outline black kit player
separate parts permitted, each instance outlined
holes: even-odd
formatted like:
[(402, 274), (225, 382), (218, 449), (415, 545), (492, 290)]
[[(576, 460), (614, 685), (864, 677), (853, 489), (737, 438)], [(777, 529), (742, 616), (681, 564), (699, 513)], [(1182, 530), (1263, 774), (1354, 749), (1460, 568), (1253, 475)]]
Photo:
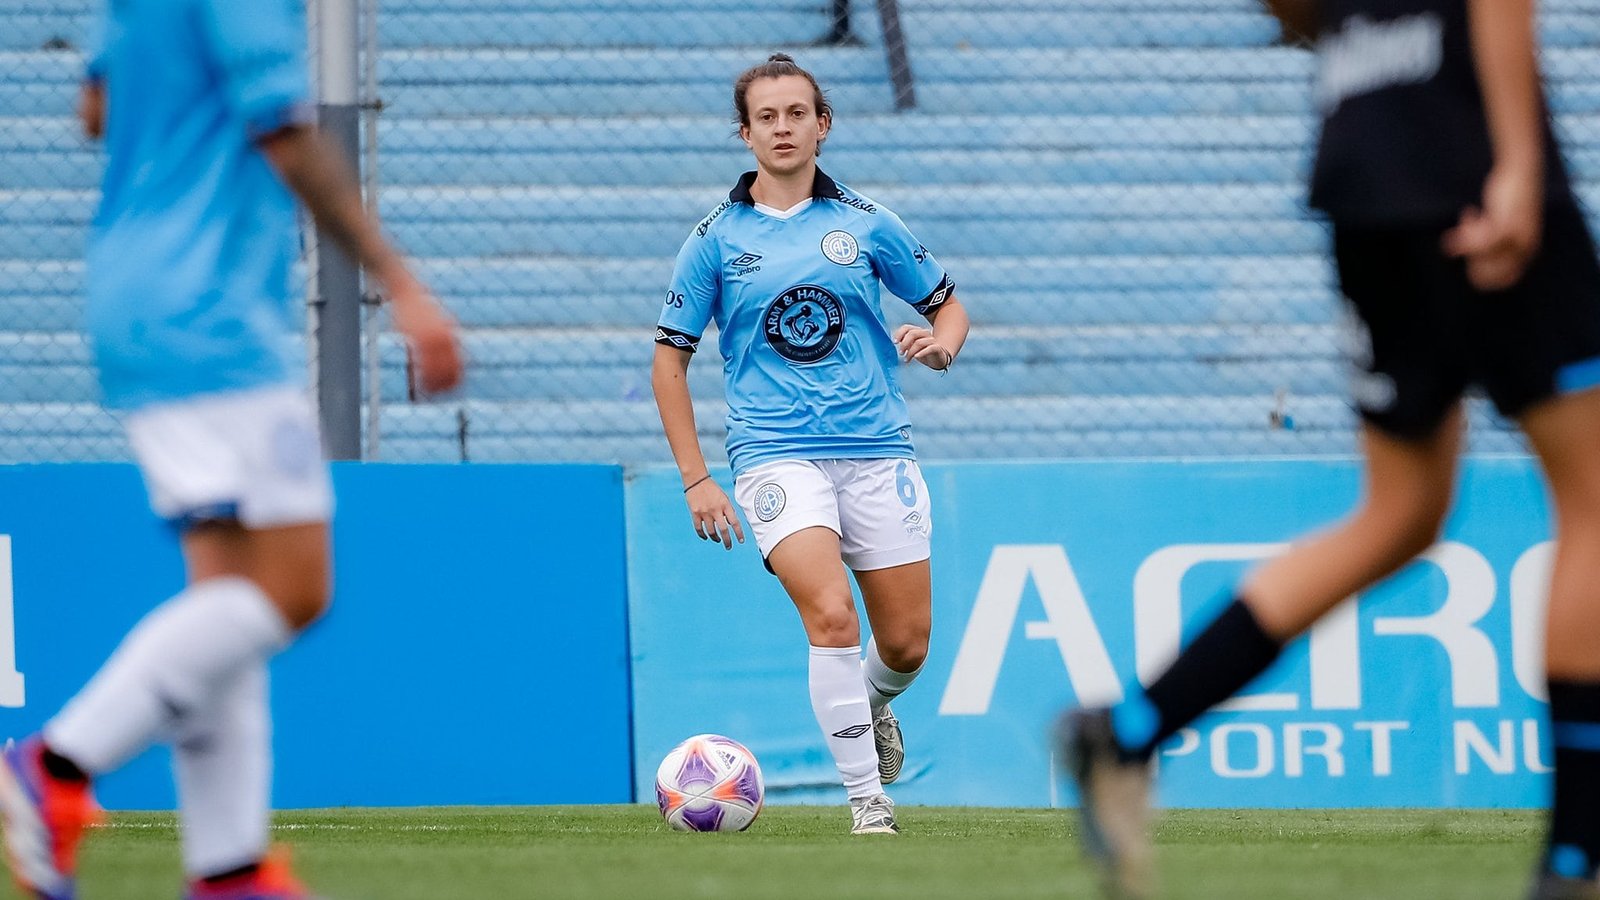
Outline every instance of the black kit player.
[(1080, 788), (1084, 843), (1114, 897), (1141, 897), (1153, 892), (1147, 822), (1151, 756), (1158, 745), (1262, 673), (1290, 641), (1345, 599), (1400, 569), (1436, 541), (1450, 505), (1465, 425), (1460, 400), (1469, 387), (1481, 388), (1525, 434), (1541, 465), (1552, 498), (1557, 542), (1547, 616), (1546, 664), (1555, 764), (1548, 835), (1530, 897), (1600, 899), (1600, 493), (1600, 265), (1553, 136), (1538, 71), (1533, 0), (1266, 0), (1289, 34), (1314, 40), (1319, 62), (1315, 96), (1323, 119), (1310, 200), (1331, 219), (1340, 285), (1371, 340), (1357, 357), (1354, 399), (1362, 419), (1365, 493), (1350, 517), (1258, 568), (1236, 588), (1232, 602), (1148, 688), (1137, 685), (1113, 708), (1076, 710), (1064, 716), (1056, 739)]

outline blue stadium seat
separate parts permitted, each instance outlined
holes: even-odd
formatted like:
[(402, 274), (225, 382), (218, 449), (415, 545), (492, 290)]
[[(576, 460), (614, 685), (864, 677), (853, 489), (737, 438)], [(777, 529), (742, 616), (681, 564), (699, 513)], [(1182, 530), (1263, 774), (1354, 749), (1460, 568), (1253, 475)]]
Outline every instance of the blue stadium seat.
[[(1324, 227), (1303, 211), (1312, 56), (1274, 44), (1277, 29), (1252, 0), (900, 0), (920, 102), (915, 111), (896, 113), (875, 15), (857, 3), (862, 47), (805, 47), (827, 27), (822, 3), (792, 0), (385, 0), (382, 6), (380, 165), (385, 222), (466, 326), (473, 374), (461, 395), (424, 404), (407, 401), (401, 348), (387, 335), (379, 353), (385, 459), (665, 461), (668, 456), (649, 391), (650, 332), (677, 246), (750, 163), (729, 119), (731, 79), (774, 47), (789, 47), (824, 83), (839, 114), (823, 163), (836, 176), (899, 212), (950, 268), (978, 323), (958, 370), (945, 379), (916, 366), (903, 370), (923, 456), (930, 459), (1345, 453), (1355, 450)], [(76, 330), (82, 307), (81, 249), (102, 161), (71, 121), (87, 21), (98, 0), (0, 5), (0, 460), (120, 458), (127, 452), (114, 418), (98, 410), (87, 348)], [(1600, 0), (1546, 0), (1542, 12), (1553, 109), (1590, 206), (1600, 201)], [(716, 459), (724, 410), (713, 333), (690, 372), (704, 446)], [(1476, 402), (1472, 446), (1491, 451), (1519, 450), (1517, 439)], [(902, 303), (885, 298), (891, 322), (914, 317)]]

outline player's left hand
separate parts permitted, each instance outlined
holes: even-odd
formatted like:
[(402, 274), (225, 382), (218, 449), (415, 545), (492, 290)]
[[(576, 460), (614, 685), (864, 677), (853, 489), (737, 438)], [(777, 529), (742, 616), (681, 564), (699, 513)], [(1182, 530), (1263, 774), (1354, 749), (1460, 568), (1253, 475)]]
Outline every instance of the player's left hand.
[(1482, 207), (1464, 210), (1457, 226), (1444, 234), (1443, 249), (1448, 255), (1465, 259), (1469, 281), (1480, 291), (1499, 291), (1512, 287), (1519, 281), (1538, 249), (1541, 238), (1543, 185), (1538, 173), (1497, 166), (1485, 182)]
[(949, 351), (937, 341), (931, 329), (903, 323), (895, 332), (893, 336), (901, 359), (906, 362), (915, 360), (935, 370), (943, 370), (949, 367), (953, 359)]

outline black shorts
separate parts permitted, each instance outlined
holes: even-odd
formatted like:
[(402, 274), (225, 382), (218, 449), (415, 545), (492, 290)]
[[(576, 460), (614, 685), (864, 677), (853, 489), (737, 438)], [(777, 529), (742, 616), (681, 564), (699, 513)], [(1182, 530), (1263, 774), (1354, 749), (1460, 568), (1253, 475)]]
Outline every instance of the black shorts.
[(1377, 228), (1334, 225), (1334, 243), (1341, 288), (1367, 330), (1369, 345), (1358, 339), (1352, 348), (1356, 369), (1352, 394), (1363, 419), (1396, 438), (1419, 439), (1431, 435), (1469, 387), (1481, 387), (1505, 416), (1516, 418), (1537, 403), (1563, 393), (1600, 386), (1600, 268), (1587, 225), (1576, 206), (1558, 205), (1547, 210), (1542, 247), (1519, 284), (1503, 292), (1483, 293), (1470, 286), (1463, 261), (1445, 256), (1440, 247), (1444, 228)]

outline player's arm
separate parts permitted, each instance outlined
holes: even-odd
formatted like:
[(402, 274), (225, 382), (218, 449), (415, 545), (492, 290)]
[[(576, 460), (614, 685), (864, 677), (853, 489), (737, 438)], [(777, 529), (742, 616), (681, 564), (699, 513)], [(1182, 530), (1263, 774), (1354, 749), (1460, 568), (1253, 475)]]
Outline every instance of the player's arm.
[(1538, 71), (1533, 0), (1467, 0), (1472, 52), (1484, 102), (1494, 161), (1483, 190), (1482, 208), (1464, 210), (1459, 225), (1445, 236), (1445, 251), (1467, 260), (1468, 276), (1476, 287), (1487, 291), (1507, 289), (1519, 281), (1540, 242), (1545, 175), (1544, 115)]
[(895, 338), (902, 360), (920, 362), (930, 368), (941, 371), (948, 369), (962, 348), (970, 330), (970, 319), (964, 307), (953, 291), (941, 304), (929, 310), (926, 316), (932, 328), (926, 329), (904, 324), (895, 332)]
[(692, 356), (690, 351), (658, 343), (655, 347), (651, 377), (653, 392), (668, 443), (685, 487), (685, 497), (690, 509), (696, 534), (703, 540), (719, 541), (730, 550), (735, 539), (744, 542), (742, 526), (726, 494), (710, 475), (699, 443), (690, 391), (687, 382), (687, 369)]
[(431, 393), (452, 389), (462, 380), (462, 363), (453, 322), (436, 302), (426, 287), (412, 275), (401, 256), (394, 250), (365, 211), (355, 177), (346, 164), (341, 150), (312, 127), (297, 125), (283, 128), (260, 139), (257, 145), (287, 185), (306, 206), (319, 226), (378, 282), (391, 304), (395, 325), (406, 338), (414, 354), (420, 386)]
[(1262, 0), (1268, 10), (1280, 23), (1284, 39), (1291, 43), (1313, 43), (1319, 35), (1320, 27), (1317, 0)]

